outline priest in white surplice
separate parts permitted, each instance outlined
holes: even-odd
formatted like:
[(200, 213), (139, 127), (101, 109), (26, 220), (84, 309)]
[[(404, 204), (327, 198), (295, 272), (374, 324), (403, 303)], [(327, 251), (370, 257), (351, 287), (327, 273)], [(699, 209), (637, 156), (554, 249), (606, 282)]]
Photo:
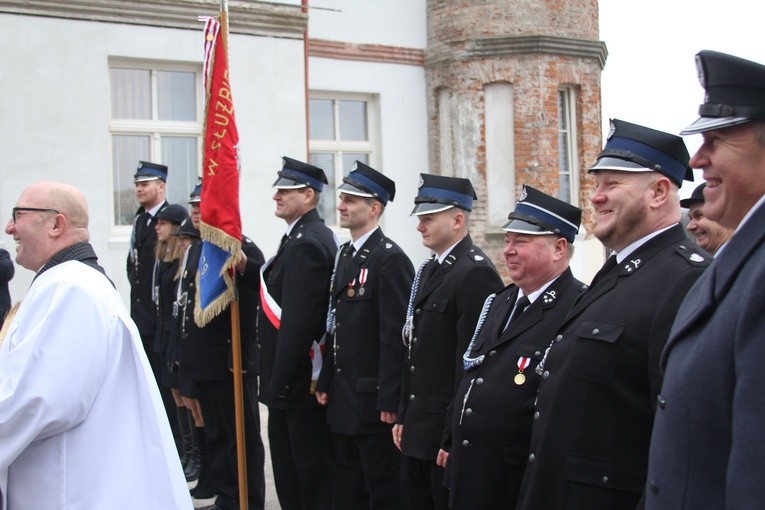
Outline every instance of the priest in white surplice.
[(55, 183), (36, 183), (22, 191), (5, 230), (16, 242), (16, 263), (37, 273), (26, 295), (0, 337), (0, 506), (3, 510), (50, 509), (123, 509), (192, 510), (191, 500), (161, 400), (136, 329), (117, 291), (98, 265), (89, 241), (87, 207), (83, 194), (72, 186)]

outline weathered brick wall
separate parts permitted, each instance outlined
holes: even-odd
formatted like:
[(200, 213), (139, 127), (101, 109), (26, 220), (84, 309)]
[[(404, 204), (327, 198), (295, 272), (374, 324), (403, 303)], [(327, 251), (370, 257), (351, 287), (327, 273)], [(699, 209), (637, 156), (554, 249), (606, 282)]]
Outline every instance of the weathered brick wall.
[(471, 232), (474, 240), (488, 252), (505, 277), (506, 273), (501, 252), (504, 243), (502, 234), (486, 228), (486, 174), (484, 108), (484, 85), (492, 83), (509, 83), (513, 86), (516, 189), (506, 191), (517, 195), (524, 182), (552, 194), (558, 193), (558, 91), (561, 86), (573, 87), (576, 92), (576, 127), (579, 175), (579, 206), (585, 209), (584, 224), (589, 233), (594, 223), (588, 200), (593, 184), (586, 176), (586, 170), (594, 161), (601, 147), (600, 77), (606, 54), (604, 45), (598, 41), (598, 9), (596, 0), (502, 0), (477, 2), (473, 0), (428, 0), (428, 47), (425, 54), (429, 120), (429, 163), (431, 172), (438, 172), (441, 165), (438, 100), (439, 89), (448, 89), (451, 120), (452, 166), (456, 175), (471, 178), (479, 197), (471, 218)]

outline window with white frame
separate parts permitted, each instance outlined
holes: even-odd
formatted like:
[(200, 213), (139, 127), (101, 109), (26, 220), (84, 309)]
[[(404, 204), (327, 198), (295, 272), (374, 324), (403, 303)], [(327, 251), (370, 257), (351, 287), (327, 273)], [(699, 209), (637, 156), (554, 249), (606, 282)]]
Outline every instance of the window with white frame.
[(114, 212), (114, 226), (131, 226), (137, 205), (134, 192), (133, 178), (139, 160), (149, 161), (169, 166), (165, 198), (171, 203), (185, 203), (196, 182), (200, 166), (200, 148), (202, 132), (202, 110), (203, 98), (201, 65), (159, 64), (128, 60), (112, 60), (109, 65), (111, 97), (110, 131), (111, 135)]
[(321, 196), (318, 210), (328, 226), (338, 226), (338, 221), (336, 208), (337, 198), (336, 187), (351, 170), (353, 162), (357, 160), (374, 167), (377, 152), (375, 131), (376, 107), (375, 98), (370, 95), (311, 92), (309, 117), (310, 121), (309, 149), (310, 155), (310, 164), (323, 168), (329, 182)]
[(558, 124), (559, 198), (572, 204), (578, 206), (578, 165), (575, 127), (576, 129), (575, 89), (568, 87), (563, 87), (558, 90)]

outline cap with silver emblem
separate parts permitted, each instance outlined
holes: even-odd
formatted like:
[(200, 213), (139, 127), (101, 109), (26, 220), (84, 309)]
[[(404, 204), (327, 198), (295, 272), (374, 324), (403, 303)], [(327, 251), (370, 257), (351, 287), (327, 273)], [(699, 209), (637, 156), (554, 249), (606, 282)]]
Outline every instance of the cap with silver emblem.
[(666, 176), (680, 187), (684, 180), (693, 181), (693, 174), (689, 164), (690, 156), (682, 138), (678, 136), (649, 128), (617, 119), (612, 119), (607, 141), (596, 162), (588, 171), (592, 173), (602, 170), (610, 170), (630, 172), (647, 172), (656, 171)]
[(765, 120), (765, 67), (761, 64), (723, 53), (703, 49), (695, 57), (699, 80), (705, 91), (704, 103), (698, 107), (700, 118), (681, 132), (682, 135), (694, 134), (738, 125), (754, 120)]
[(411, 215), (420, 215), (437, 213), (455, 207), (468, 211), (472, 211), (473, 201), (478, 198), (469, 179), (429, 174), (421, 174), (414, 208)]
[(273, 187), (279, 189), (296, 189), (310, 187), (320, 193), (323, 189), (324, 185), (329, 183), (323, 169), (288, 157), (282, 157), (283, 164), (282, 169), (278, 171), (279, 178), (274, 182)]
[(197, 184), (191, 193), (189, 197), (188, 204), (197, 204), (201, 202), (202, 183), (202, 179), (198, 178)]
[(364, 197), (378, 199), (383, 205), (387, 205), (388, 201), (393, 201), (395, 194), (395, 182), (378, 171), (359, 161), (355, 161), (349, 174), (343, 178), (343, 183), (338, 188), (338, 192)]
[(502, 231), (534, 235), (558, 235), (573, 243), (580, 226), (582, 210), (577, 207), (546, 194), (530, 186), (524, 185), (515, 210), (508, 215), (510, 221), (503, 226)]
[(143, 161), (139, 161), (136, 172), (134, 175), (134, 183), (155, 180), (161, 180), (165, 183), (167, 181), (168, 171), (168, 167), (164, 165)]

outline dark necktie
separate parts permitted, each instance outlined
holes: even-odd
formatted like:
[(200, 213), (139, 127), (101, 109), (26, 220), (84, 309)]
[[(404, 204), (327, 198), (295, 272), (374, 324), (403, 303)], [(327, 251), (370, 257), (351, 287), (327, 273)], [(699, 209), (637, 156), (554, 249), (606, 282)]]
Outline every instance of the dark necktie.
[(611, 255), (606, 261), (600, 270), (596, 274), (593, 279), (590, 285), (590, 288), (594, 287), (596, 283), (608, 274), (611, 270), (617, 266), (616, 255)]
[(147, 220), (148, 212), (141, 212), (136, 220), (135, 229), (135, 236), (136, 240), (141, 239), (142, 236), (147, 226)]
[(349, 258), (352, 258), (354, 255), (356, 250), (354, 244), (350, 243), (352, 244), (349, 244), (346, 254)]
[(439, 263), (438, 259), (434, 258), (428, 266), (426, 274), (425, 283), (429, 283), (436, 273), (440, 267), (440, 263)]
[(511, 324), (524, 312), (525, 308), (529, 306), (530, 301), (525, 295), (518, 299), (512, 312), (509, 318), (506, 322), (503, 331)]

